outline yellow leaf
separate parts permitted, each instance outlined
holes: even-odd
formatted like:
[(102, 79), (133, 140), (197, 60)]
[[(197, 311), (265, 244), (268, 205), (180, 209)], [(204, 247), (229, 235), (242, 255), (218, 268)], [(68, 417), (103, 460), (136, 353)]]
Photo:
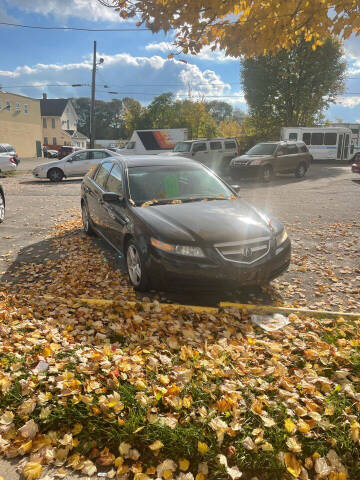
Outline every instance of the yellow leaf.
[(72, 431), (73, 435), (77, 435), (82, 431), (83, 427), (80, 423), (76, 423), (78, 424), (75, 424)]
[(202, 454), (206, 454), (206, 453), (208, 450), (208, 445), (205, 443), (199, 441), (198, 444), (198, 451)]
[(308, 433), (310, 431), (310, 427), (308, 423), (300, 419), (297, 426), (299, 431), (304, 434)]
[(291, 418), (287, 418), (285, 421), (285, 428), (289, 434), (295, 432), (296, 428), (296, 426), (292, 419)]
[(206, 477), (205, 476), (203, 473), (198, 473), (195, 478), (195, 480), (205, 480)]
[(300, 462), (293, 453), (292, 453), (286, 452), (288, 453), (284, 453), (284, 459), (285, 465), (288, 471), (296, 478), (298, 478), (301, 472), (301, 464)]
[(39, 478), (40, 478), (43, 469), (42, 465), (36, 462), (28, 462), (24, 467), (22, 473), (26, 480), (35, 480)]
[(173, 471), (169, 469), (163, 472), (163, 477), (165, 480), (169, 480), (172, 479), (173, 475)]
[(184, 458), (179, 460), (179, 466), (180, 470), (185, 471), (187, 471), (190, 465), (190, 464), (189, 460), (188, 460)]
[(156, 440), (153, 444), (148, 447), (153, 451), (156, 451), (161, 449), (164, 445), (160, 440)]

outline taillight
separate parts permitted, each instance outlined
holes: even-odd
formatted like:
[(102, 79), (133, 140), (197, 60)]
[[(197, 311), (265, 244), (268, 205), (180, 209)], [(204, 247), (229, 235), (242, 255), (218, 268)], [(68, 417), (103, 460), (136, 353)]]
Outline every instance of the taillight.
[(16, 165), (17, 165), (17, 164), (14, 158), (10, 158), (10, 162)]

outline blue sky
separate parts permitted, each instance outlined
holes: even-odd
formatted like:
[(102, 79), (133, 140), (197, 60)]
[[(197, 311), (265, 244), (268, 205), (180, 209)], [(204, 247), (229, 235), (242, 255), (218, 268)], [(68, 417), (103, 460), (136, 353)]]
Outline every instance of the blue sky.
[[(88, 32), (32, 30), (0, 26), (0, 84), (4, 90), (39, 98), (44, 91), (51, 97), (90, 96), (90, 87), (76, 88), (62, 86), (54, 87), (43, 87), (48, 84), (90, 83), (93, 41), (97, 40), (99, 54), (105, 61), (98, 74), (97, 98), (106, 99), (117, 97), (131, 96), (146, 104), (157, 94), (170, 91), (181, 98), (187, 95), (190, 87), (193, 98), (222, 99), (245, 111), (246, 105), (239, 80), (239, 60), (225, 57), (222, 52), (215, 52), (205, 49), (196, 56), (180, 56), (170, 60), (166, 57), (172, 50), (171, 43), (172, 35), (159, 34), (155, 35), (148, 31), (126, 32)], [(46, 26), (72, 26), (93, 28), (134, 27), (134, 23), (124, 22), (111, 10), (101, 6), (96, 0), (0, 0), (0, 22), (7, 22)], [(351, 38), (345, 45), (345, 56), (348, 62), (349, 78), (347, 82), (346, 94), (338, 99), (338, 103), (330, 108), (326, 115), (331, 121), (339, 117), (348, 122), (360, 122), (360, 38)], [(115, 96), (107, 93), (104, 84), (109, 86), (109, 90), (119, 92)], [(181, 63), (180, 58), (187, 60), (187, 64)], [(38, 85), (27, 89), (25, 85)]]

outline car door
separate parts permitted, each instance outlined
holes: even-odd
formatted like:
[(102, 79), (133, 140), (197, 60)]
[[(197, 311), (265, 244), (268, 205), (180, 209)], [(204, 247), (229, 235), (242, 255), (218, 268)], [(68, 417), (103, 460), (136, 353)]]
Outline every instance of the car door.
[(274, 155), (274, 159), (272, 161), (273, 170), (276, 174), (276, 172), (280, 172), (283, 170), (286, 159), (287, 151), (286, 145), (282, 144), (278, 145), (278, 146)]
[(287, 154), (284, 158), (283, 169), (284, 172), (293, 172), (301, 162), (301, 153), (298, 148), (296, 144), (288, 144), (286, 148), (287, 148)]
[(93, 178), (89, 178), (91, 185), (86, 193), (87, 195), (88, 206), (90, 217), (95, 226), (97, 230), (104, 234), (105, 234), (107, 226), (106, 224), (107, 220), (106, 212), (104, 208), (104, 204), (102, 196), (105, 190), (104, 189), (112, 166), (112, 162), (108, 161), (101, 164), (95, 174)]
[(207, 166), (208, 166), (209, 160), (209, 152), (207, 148), (207, 143), (205, 142), (194, 142), (194, 143), (192, 147), (192, 155), (193, 159), (194, 159)]
[(115, 247), (120, 249), (122, 244), (122, 239), (126, 232), (125, 230), (128, 222), (127, 207), (124, 197), (124, 177), (122, 168), (118, 163), (114, 163), (107, 180), (105, 187), (105, 191), (109, 193), (114, 193), (119, 196), (119, 200), (112, 202), (105, 202), (103, 206), (106, 212), (107, 217), (106, 222), (106, 231), (104, 232), (107, 238)]
[(223, 155), (224, 150), (223, 147), (223, 142), (219, 140), (214, 140), (209, 142), (209, 165), (207, 166), (213, 170), (217, 168), (221, 163)]
[(83, 176), (89, 171), (90, 167), (90, 158), (89, 151), (83, 151), (74, 154), (65, 161), (64, 168), (64, 172), (67, 177)]

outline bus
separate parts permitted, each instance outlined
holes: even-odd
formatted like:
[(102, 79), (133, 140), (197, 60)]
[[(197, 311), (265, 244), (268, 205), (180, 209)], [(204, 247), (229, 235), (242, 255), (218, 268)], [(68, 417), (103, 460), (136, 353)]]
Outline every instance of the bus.
[(281, 140), (302, 141), (307, 145), (314, 159), (319, 160), (351, 160), (360, 149), (358, 142), (355, 142), (350, 128), (338, 127), (283, 127), (281, 130)]

